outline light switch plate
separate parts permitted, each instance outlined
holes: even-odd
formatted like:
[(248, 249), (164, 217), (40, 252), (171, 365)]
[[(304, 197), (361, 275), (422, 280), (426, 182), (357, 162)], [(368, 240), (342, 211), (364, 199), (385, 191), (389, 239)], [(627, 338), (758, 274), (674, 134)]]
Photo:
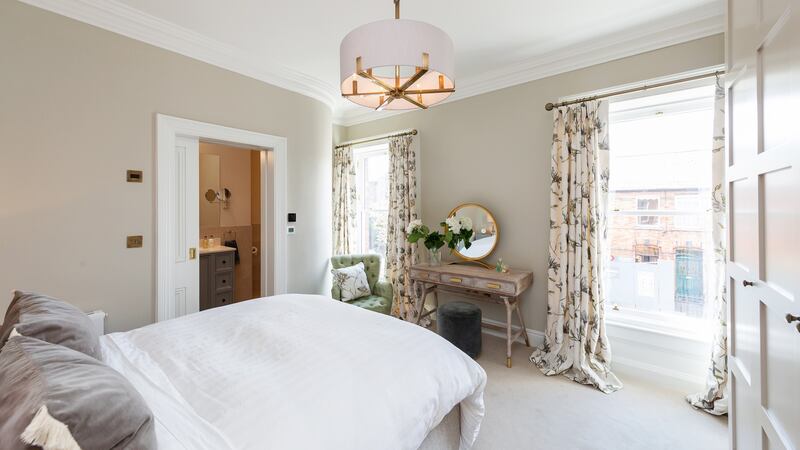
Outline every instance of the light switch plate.
[(127, 248), (141, 248), (143, 245), (143, 236), (139, 235), (130, 235), (132, 236), (127, 236), (126, 242)]
[(143, 172), (140, 170), (127, 170), (126, 175), (126, 182), (142, 183), (143, 177)]
[(296, 227), (292, 225), (288, 226), (287, 227), (287, 234), (295, 234), (296, 230)]

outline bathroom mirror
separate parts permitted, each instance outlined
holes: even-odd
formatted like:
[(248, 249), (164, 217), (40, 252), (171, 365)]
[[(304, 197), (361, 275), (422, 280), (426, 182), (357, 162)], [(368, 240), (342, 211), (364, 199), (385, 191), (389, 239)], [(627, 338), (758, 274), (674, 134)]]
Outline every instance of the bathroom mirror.
[(499, 230), (495, 218), (489, 210), (479, 204), (471, 203), (467, 203), (458, 206), (451, 211), (448, 217), (466, 217), (470, 219), (473, 225), (473, 235), (468, 249), (462, 242), (453, 251), (454, 254), (462, 259), (469, 261), (478, 261), (489, 256), (497, 245), (497, 240), (499, 237)]
[(200, 228), (213, 227), (220, 227), (220, 203), (217, 199), (217, 193), (220, 188), (220, 156), (215, 154), (205, 154), (201, 153), (199, 156), (199, 187), (200, 193), (199, 209), (200, 217)]

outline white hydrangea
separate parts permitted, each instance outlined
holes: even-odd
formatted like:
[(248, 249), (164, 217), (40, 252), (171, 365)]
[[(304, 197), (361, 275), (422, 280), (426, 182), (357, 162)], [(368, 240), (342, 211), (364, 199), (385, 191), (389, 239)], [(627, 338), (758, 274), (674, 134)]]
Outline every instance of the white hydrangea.
[(406, 231), (407, 235), (412, 233), (417, 229), (422, 227), (423, 225), (421, 220), (419, 219), (413, 219), (408, 225)]
[(460, 220), (460, 228), (468, 231), (473, 229), (473, 224), (470, 218), (468, 217), (461, 217)]
[(455, 234), (459, 233), (461, 231), (461, 227), (462, 227), (460, 219), (456, 217), (450, 217), (445, 220), (446, 223), (450, 230)]

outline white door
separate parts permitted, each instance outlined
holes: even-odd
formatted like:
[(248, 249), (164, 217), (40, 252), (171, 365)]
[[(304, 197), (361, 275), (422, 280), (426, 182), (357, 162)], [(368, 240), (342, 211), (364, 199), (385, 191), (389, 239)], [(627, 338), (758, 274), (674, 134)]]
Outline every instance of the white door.
[(800, 449), (800, 321), (794, 316), (800, 316), (800, 142), (797, 117), (800, 112), (800, 0), (728, 0), (727, 65), (728, 124), (729, 258), (728, 265), (731, 406), (729, 417), (732, 449)]
[(176, 137), (173, 164), (174, 170), (169, 182), (172, 202), (171, 208), (174, 242), (174, 248), (167, 250), (173, 252), (172, 258), (173, 284), (170, 291), (174, 293), (174, 302), (169, 306), (166, 319), (178, 317), (199, 311), (199, 256), (197, 249), (199, 238), (199, 147), (197, 138)]

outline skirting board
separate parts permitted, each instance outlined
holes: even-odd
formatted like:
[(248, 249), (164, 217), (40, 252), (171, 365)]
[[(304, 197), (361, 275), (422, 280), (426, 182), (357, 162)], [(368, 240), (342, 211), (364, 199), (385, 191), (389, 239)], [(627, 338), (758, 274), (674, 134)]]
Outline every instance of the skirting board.
[[(688, 393), (702, 388), (705, 374), (696, 374), (678, 370), (674, 367), (662, 366), (639, 361), (626, 355), (612, 354), (612, 368), (620, 377), (624, 383), (626, 377), (630, 376), (639, 379), (646, 380), (684, 391)], [(540, 347), (544, 342), (544, 332), (527, 328), (526, 330), (532, 347)], [(502, 331), (488, 328), (484, 328), (482, 333), (505, 339), (507, 335)], [(504, 327), (506, 322), (483, 318), (483, 322), (493, 325)], [(654, 349), (642, 343), (643, 350), (652, 353)], [(519, 330), (519, 326), (512, 326), (513, 333)], [(613, 352), (614, 338), (609, 338), (611, 342)], [(522, 338), (518, 338), (516, 342), (523, 343)]]

